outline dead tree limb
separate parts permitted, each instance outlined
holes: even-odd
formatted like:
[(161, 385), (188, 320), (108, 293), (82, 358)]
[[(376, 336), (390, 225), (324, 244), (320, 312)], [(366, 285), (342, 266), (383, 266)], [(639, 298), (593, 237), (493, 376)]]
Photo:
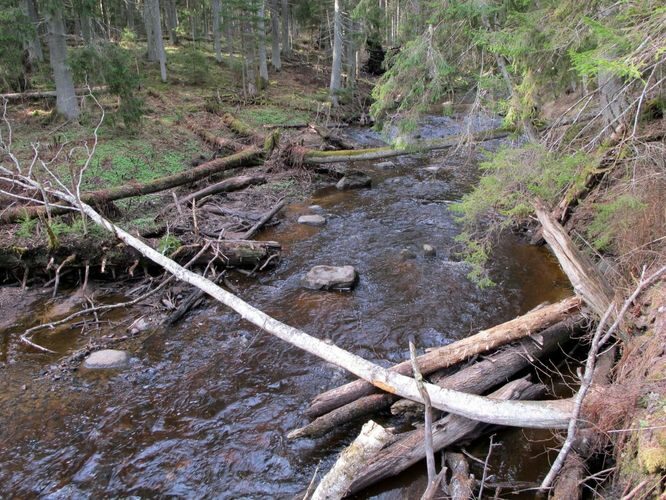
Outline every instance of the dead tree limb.
[(410, 359), (412, 366), (415, 380), (416, 380), (418, 389), (424, 401), (424, 413), (425, 417), (424, 430), (424, 442), (426, 454), (426, 458), (428, 479), (428, 485), (432, 484), (435, 480), (437, 474), (436, 472), (434, 452), (432, 442), (432, 407), (431, 402), (423, 381), (423, 377), (419, 369), (414, 342), (410, 339), (409, 343), (410, 355)]
[[(403, 148), (389, 146), (377, 148), (353, 150), (323, 151), (308, 151), (303, 158), (303, 162), (307, 164), (312, 164), (359, 161), (380, 159), (424, 152), (454, 147), (461, 143), (467, 137), (459, 136), (450, 136), (439, 140), (418, 142)], [(502, 138), (508, 136), (511, 132), (504, 129), (496, 129), (477, 133), (472, 136), (472, 140), (476, 142), (481, 142), (489, 140)]]
[[(178, 203), (182, 205), (192, 201), (197, 201), (207, 196), (220, 193), (236, 191), (241, 190), (253, 185), (265, 184), (267, 177), (260, 175), (251, 176), (247, 175), (240, 176), (232, 177), (211, 185), (178, 199)], [(165, 210), (176, 205), (171, 203)]]
[(449, 494), (452, 500), (467, 500), (472, 497), (472, 489), (473, 483), (470, 477), (469, 469), (469, 465), (464, 455), (460, 453), (446, 452), (444, 460), (451, 472), (451, 479), (449, 483)]
[[(56, 90), (52, 91), (32, 91), (0, 94), (0, 100), (6, 99), (9, 100), (26, 100), (47, 98), (56, 97)], [(76, 95), (85, 95), (93, 92), (97, 94), (99, 93), (108, 92), (108, 86), (97, 86), (90, 88), (79, 88), (75, 89)]]
[[(550, 352), (557, 346), (566, 342), (582, 317), (578, 312), (569, 320), (556, 324), (528, 338), (521, 340), (517, 345), (509, 347), (481, 361), (450, 375), (433, 379), (438, 386), (462, 392), (477, 394), (481, 393), (507, 381), (516, 373), (529, 366), (530, 362), (543, 356)], [(362, 397), (317, 418), (312, 423), (288, 433), (288, 438), (319, 437), (349, 422), (388, 407), (399, 398), (391, 394), (381, 393)], [(408, 400), (400, 400), (396, 405), (415, 407), (419, 405)]]
[[(581, 300), (573, 296), (558, 303), (533, 311), (509, 321), (448, 345), (434, 349), (427, 353), (417, 358), (420, 369), (425, 376), (437, 370), (451, 366), (477, 354), (483, 353), (540, 331), (564, 320), (570, 315), (580, 310)], [(315, 398), (306, 413), (311, 418), (317, 417), (366, 395), (372, 394), (376, 389), (366, 381), (358, 380), (320, 394)], [(411, 370), (411, 362), (407, 360), (391, 368), (394, 372), (402, 374), (409, 374)]]
[(205, 142), (219, 150), (224, 150), (236, 152), (240, 152), (247, 148), (247, 145), (241, 143), (235, 140), (215, 135), (211, 133), (205, 128), (190, 120), (186, 120), (185, 125)]
[[(381, 451), (369, 464), (365, 466), (351, 486), (349, 493), (354, 494), (381, 480), (397, 475), (425, 458), (423, 428), (408, 433), (395, 441)], [(468, 440), (480, 436), (489, 427), (484, 424), (455, 415), (449, 415), (434, 423), (433, 430), (433, 448), (437, 451), (464, 439)], [(498, 401), (505, 400), (537, 397), (545, 392), (545, 386), (532, 384), (523, 378), (509, 383), (497, 391), (493, 392), (489, 397)]]
[(242, 235), (242, 239), (249, 239), (253, 238), (256, 233), (264, 226), (285, 206), (286, 202), (283, 198), (270, 210), (265, 214), (247, 231)]
[(321, 481), (312, 496), (310, 500), (338, 500), (344, 497), (350, 485), (359, 469), (382, 448), (393, 439), (393, 435), (382, 427), (371, 420), (365, 424), (357, 438), (342, 452), (334, 465)]
[[(261, 151), (254, 147), (248, 147), (245, 151), (223, 158), (218, 158), (192, 169), (144, 183), (129, 182), (123, 185), (112, 188), (99, 190), (81, 194), (81, 199), (84, 203), (97, 205), (117, 200), (159, 192), (202, 179), (215, 174), (238, 167), (256, 165), (260, 163), (262, 156)], [(23, 206), (5, 210), (0, 215), (0, 223), (14, 223), (26, 218), (35, 218), (46, 213), (46, 209), (42, 206)], [(51, 215), (62, 214), (69, 210), (57, 205), (50, 205)]]

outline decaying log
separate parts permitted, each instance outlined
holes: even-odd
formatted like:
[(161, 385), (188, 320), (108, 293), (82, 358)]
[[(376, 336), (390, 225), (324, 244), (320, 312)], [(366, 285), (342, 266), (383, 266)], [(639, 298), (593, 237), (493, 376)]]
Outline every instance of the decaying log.
[(578, 249), (564, 229), (552, 216), (543, 204), (535, 201), (536, 214), (543, 228), (543, 234), (544, 238), (551, 248), (558, 260), (560, 265), (572, 284), (576, 293), (601, 318), (613, 300), (613, 293), (612, 289), (604, 277), (586, 255)]
[[(250, 166), (259, 164), (263, 154), (257, 147), (248, 147), (245, 151), (222, 158), (218, 158), (186, 171), (168, 176), (144, 183), (129, 182), (117, 187), (82, 193), (81, 198), (84, 203), (96, 205), (103, 204), (117, 200), (159, 192), (199, 180), (224, 171), (243, 166)], [(26, 218), (35, 218), (46, 213), (44, 206), (28, 206), (8, 209), (0, 213), (0, 223), (14, 223)], [(56, 205), (50, 207), (51, 215), (61, 214), (68, 211)]]
[(393, 439), (393, 434), (371, 420), (364, 425), (359, 435), (341, 454), (332, 468), (324, 477), (312, 495), (311, 500), (337, 500), (343, 498), (360, 468), (382, 448)]
[(316, 132), (323, 140), (332, 146), (339, 149), (348, 150), (354, 150), (356, 145), (352, 143), (335, 134), (329, 129), (323, 126), (315, 124), (310, 124), (310, 128)]
[[(425, 458), (424, 437), (423, 428), (408, 433), (393, 442), (374, 457), (372, 461), (363, 468), (350, 487), (349, 494), (354, 494), (371, 485), (386, 478), (395, 476)], [(433, 429), (433, 446), (436, 451), (463, 440), (469, 440), (479, 437), (489, 427), (482, 423), (454, 415), (449, 415), (435, 422)], [(532, 384), (523, 378), (509, 383), (491, 394), (489, 398), (500, 400), (536, 398), (545, 392), (545, 386)]]
[[(198, 258), (195, 264), (207, 264), (212, 260), (216, 260), (228, 267), (254, 268), (270, 260), (273, 260), (280, 252), (281, 246), (278, 242), (272, 241), (234, 240), (209, 240), (205, 243), (211, 247), (206, 253)], [(181, 247), (178, 254), (179, 259), (185, 257), (192, 258), (200, 249), (200, 245), (193, 245)]]
[[(0, 100), (6, 99), (9, 100), (27, 100), (47, 98), (56, 98), (56, 90), (53, 91), (32, 91), (0, 94)], [(108, 92), (108, 86), (95, 86), (90, 89), (86, 88), (79, 88), (75, 89), (76, 95), (84, 95), (90, 92), (95, 93), (93, 94)]]
[(469, 138), (475, 142), (479, 142), (506, 137), (512, 133), (504, 129), (494, 129), (473, 134), (471, 137), (465, 136), (452, 136), (437, 140), (417, 142), (406, 147), (397, 147), (389, 146), (376, 148), (353, 150), (323, 151), (308, 151), (303, 158), (303, 162), (307, 164), (333, 163), (336, 162), (348, 162), (380, 159), (443, 149), (454, 147), (460, 144)]
[[(217, 183), (212, 184), (200, 190), (178, 199), (178, 204), (185, 204), (194, 200), (197, 201), (207, 196), (220, 193), (236, 191), (241, 190), (253, 185), (265, 184), (266, 180), (266, 177), (262, 175), (248, 176), (250, 175), (242, 175), (223, 180)], [(175, 206), (175, 204), (171, 204), (165, 210)]]
[[(423, 402), (414, 380), (381, 367), (334, 345), (325, 342), (273, 318), (207, 279), (184, 268), (101, 216), (92, 206), (78, 200), (71, 194), (55, 190), (49, 190), (54, 195), (79, 209), (96, 223), (112, 233), (119, 239), (138, 251), (142, 255), (159, 265), (178, 279), (202, 289), (218, 301), (231, 308), (247, 320), (274, 336), (296, 347), (344, 369), (386, 391), (421, 402)], [(566, 425), (572, 409), (570, 400), (548, 401), (503, 401), (451, 391), (431, 384), (425, 384), (434, 408), (493, 424), (541, 428), (561, 428)], [(22, 177), (22, 181), (35, 183), (31, 179)]]
[(451, 477), (448, 488), (451, 500), (467, 500), (472, 497), (472, 490), (473, 482), (470, 476), (469, 469), (469, 465), (464, 455), (460, 453), (446, 452), (444, 461), (451, 472)]
[(235, 140), (219, 136), (214, 135), (204, 128), (190, 120), (186, 120), (185, 125), (193, 132), (200, 137), (203, 141), (219, 150), (224, 150), (236, 152), (240, 152), (247, 148), (247, 145), (241, 143)]
[[(497, 385), (505, 383), (514, 374), (527, 367), (533, 360), (541, 357), (568, 340), (581, 315), (576, 312), (571, 319), (552, 326), (539, 333), (520, 341), (516, 346), (508, 347), (484, 360), (462, 369), (451, 375), (432, 380), (440, 387), (473, 394), (479, 394)], [(288, 434), (288, 438), (319, 437), (342, 425), (387, 407), (397, 399), (393, 394), (373, 394), (356, 400), (319, 417), (309, 424)], [(408, 407), (418, 407), (420, 404), (401, 399), (396, 405), (401, 404), (403, 412)]]
[[(509, 321), (448, 345), (434, 349), (416, 359), (423, 374), (427, 375), (437, 370), (451, 366), (477, 354), (486, 352), (537, 332), (562, 321), (580, 309), (581, 300), (573, 296), (562, 301), (528, 313)], [(306, 413), (312, 419), (375, 391), (374, 387), (366, 382), (358, 380), (320, 394), (315, 398)], [(391, 368), (394, 372), (402, 374), (409, 374), (411, 370), (411, 362), (407, 360)]]
[(264, 226), (285, 206), (286, 202), (283, 198), (270, 210), (265, 214), (247, 231), (243, 234), (242, 239), (250, 239)]

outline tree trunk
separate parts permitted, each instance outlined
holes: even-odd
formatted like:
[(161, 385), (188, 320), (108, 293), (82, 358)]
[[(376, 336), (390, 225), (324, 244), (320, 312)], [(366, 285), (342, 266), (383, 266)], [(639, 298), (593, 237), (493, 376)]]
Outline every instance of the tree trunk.
[(126, 14), (127, 28), (134, 33), (135, 29), (135, 18), (136, 4), (135, 0), (124, 0)]
[(162, 82), (167, 82), (166, 63), (166, 55), (162, 36), (160, 8), (159, 0), (145, 0), (144, 7), (144, 11), (146, 27), (148, 38), (148, 60), (155, 62), (159, 61), (160, 69), (160, 74)]
[[(408, 433), (394, 442), (375, 456), (371, 462), (364, 467), (353, 482), (348, 494), (355, 494), (367, 487), (384, 479), (395, 476), (415, 464), (425, 459), (424, 430), (420, 429)], [(464, 439), (469, 440), (483, 434), (488, 426), (482, 423), (454, 415), (450, 415), (439, 420), (433, 424), (433, 449), (438, 451)], [(500, 389), (492, 393), (489, 397), (497, 401), (515, 399), (531, 399), (539, 396), (545, 392), (545, 387), (541, 385), (534, 385), (523, 379), (509, 383)]]
[[(550, 305), (531, 312), (507, 322), (445, 346), (437, 348), (417, 358), (418, 365), (424, 375), (451, 366), (477, 354), (489, 351), (498, 347), (538, 332), (566, 319), (572, 314), (579, 311), (581, 301), (574, 296), (556, 304)], [(373, 386), (363, 381), (358, 380), (320, 394), (314, 399), (306, 414), (311, 417), (316, 417), (371, 393), (375, 390)], [(392, 371), (403, 374), (410, 374), (411, 364), (408, 360), (391, 367)]]
[(246, 95), (250, 97), (257, 95), (256, 67), (255, 66), (256, 62), (255, 51), (256, 45), (252, 25), (253, 24), (246, 20), (243, 23), (243, 33), (245, 69), (246, 76), (245, 89)]
[(352, 90), (355, 86), (356, 80), (356, 48), (354, 38), (354, 31), (356, 28), (356, 23), (350, 21), (350, 26), (345, 41), (346, 66), (347, 76), (346, 87)]
[(334, 0), (334, 26), (332, 64), (331, 76), (329, 89), (331, 102), (333, 106), (337, 107), (339, 104), (338, 93), (341, 88), (342, 53), (342, 18), (340, 0)]
[(604, 125), (609, 126), (616, 125), (611, 130), (618, 127), (626, 118), (623, 121), (623, 112), (625, 112), (628, 106), (627, 100), (625, 96), (622, 92), (624, 85), (621, 79), (609, 71), (603, 70), (599, 70), (597, 77), (597, 81), (600, 97), (600, 107), (604, 121)]
[(376, 454), (383, 447), (392, 440), (393, 435), (370, 419), (363, 427), (359, 435), (340, 455), (334, 465), (321, 481), (309, 500), (338, 500), (343, 498), (351, 483), (360, 468)]
[(290, 19), (289, 0), (281, 0), (282, 32), (281, 40), (282, 42), (282, 52), (285, 56), (289, 56), (291, 54), (290, 25)]
[(82, 12), (80, 15), (80, 20), (81, 32), (83, 40), (86, 45), (91, 45), (93, 41), (93, 33), (92, 20), (89, 12)]
[(31, 62), (40, 62), (44, 60), (43, 52), (39, 35), (39, 18), (36, 5), (35, 4), (35, 0), (23, 0), (22, 7), (24, 13), (28, 18), (34, 30), (34, 35), (26, 41), (26, 47), (28, 51), (28, 57)]
[(80, 111), (71, 73), (67, 63), (67, 49), (64, 24), (62, 16), (62, 9), (58, 8), (46, 9), (46, 19), (48, 31), (48, 41), (50, 56), (50, 64), (53, 72), (56, 88), (56, 108), (59, 113), (69, 120), (76, 120), (79, 116)]
[[(253, 164), (259, 161), (262, 155), (259, 149), (250, 146), (246, 151), (226, 157), (216, 159), (184, 172), (160, 178), (143, 184), (129, 183), (113, 188), (84, 193), (80, 196), (85, 203), (101, 204), (120, 199), (154, 193), (199, 180), (217, 173), (234, 168)], [(0, 223), (15, 222), (24, 218), (32, 218), (45, 214), (44, 206), (30, 206), (28, 207), (19, 207), (3, 211), (0, 215)], [(52, 216), (68, 212), (57, 205), (52, 205), (50, 209)]]
[(280, 30), (278, 14), (278, 0), (270, 0), (271, 31), (272, 43), (272, 50), (271, 63), (275, 71), (279, 72), (281, 69), (280, 46)]
[(472, 487), (473, 483), (470, 477), (469, 469), (469, 465), (464, 455), (460, 453), (446, 452), (444, 460), (451, 472), (451, 479), (449, 485), (449, 494), (452, 500), (467, 500), (473, 497)]
[(221, 63), (222, 62), (221, 39), (220, 19), (221, 15), (221, 0), (212, 0), (212, 20), (213, 38), (215, 54), (216, 62)]
[[(560, 344), (566, 343), (574, 326), (571, 322), (562, 322), (545, 329), (540, 333), (519, 342), (516, 346), (505, 349), (483, 361), (462, 369), (451, 375), (431, 379), (439, 386), (457, 391), (478, 394), (506, 381), (513, 375), (528, 366), (531, 359), (539, 358), (547, 354)], [(349, 422), (386, 408), (398, 398), (390, 394), (373, 394), (356, 400), (319, 417), (309, 424), (288, 434), (289, 439), (305, 437), (314, 438), (319, 437)], [(408, 400), (401, 400), (393, 405), (392, 413), (403, 413), (408, 410), (412, 410), (419, 405)]]
[[(178, 36), (177, 32), (178, 24), (178, 18), (176, 6), (176, 0), (166, 0), (165, 10), (166, 16), (166, 20), (169, 36), (169, 40), (171, 45), (178, 45)], [(213, 7), (214, 7), (215, 2), (214, 0)]]
[(266, 45), (265, 18), (265, 0), (260, 0), (260, 3), (258, 11), (257, 28), (259, 63), (259, 84), (261, 89), (266, 88), (269, 82), (268, 77)]
[(541, 202), (535, 202), (536, 213), (543, 230), (543, 236), (557, 258), (563, 270), (571, 282), (575, 291), (583, 300), (599, 317), (603, 316), (614, 298), (612, 289), (604, 277), (586, 255), (580, 252), (562, 226), (556, 221)]

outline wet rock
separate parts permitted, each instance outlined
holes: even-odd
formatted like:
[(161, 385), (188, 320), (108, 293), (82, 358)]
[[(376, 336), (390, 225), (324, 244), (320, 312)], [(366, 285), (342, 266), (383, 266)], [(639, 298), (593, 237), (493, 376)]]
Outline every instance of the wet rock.
[(425, 171), (433, 173), (436, 173), (443, 169), (443, 167), (441, 166), (429, 166), (424, 168)]
[(407, 260), (414, 259), (418, 256), (412, 251), (406, 248), (405, 248), (401, 250), (399, 255), (400, 255), (401, 260)]
[(353, 266), (339, 266), (341, 267), (321, 265), (312, 268), (303, 279), (303, 287), (315, 290), (351, 290), (357, 282), (357, 273)]
[(424, 244), (422, 248), (425, 256), (432, 257), (436, 256), (436, 250), (433, 246), (428, 244)]
[(310, 210), (314, 212), (319, 212), (323, 211), (323, 208), (319, 205), (318, 205), (314, 204), (316, 205), (311, 205), (307, 208)]
[(376, 169), (377, 168), (384, 169), (388, 169), (393, 168), (395, 167), (395, 163), (391, 161), (383, 161), (385, 162), (380, 162), (375, 164)]
[(336, 185), (336, 188), (340, 190), (346, 190), (355, 189), (370, 188), (372, 183), (371, 178), (367, 175), (361, 172), (352, 172), (354, 173), (349, 173), (340, 179)]
[(313, 226), (321, 226), (325, 225), (327, 221), (323, 216), (316, 214), (310, 215), (303, 215), (298, 218), (298, 223), (301, 224)]
[(84, 361), (84, 367), (90, 369), (100, 369), (123, 368), (129, 364), (129, 356), (127, 352), (119, 350), (107, 349), (91, 353)]

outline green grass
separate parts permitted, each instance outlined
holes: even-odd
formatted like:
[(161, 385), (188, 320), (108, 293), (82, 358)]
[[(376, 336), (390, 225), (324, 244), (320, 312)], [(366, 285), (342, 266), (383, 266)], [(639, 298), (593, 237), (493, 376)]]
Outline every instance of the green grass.
[(244, 121), (251, 125), (289, 125), (303, 123), (307, 123), (310, 118), (310, 114), (306, 112), (294, 110), (289, 110), (273, 106), (260, 106), (262, 107), (245, 108), (239, 113), (239, 117)]

